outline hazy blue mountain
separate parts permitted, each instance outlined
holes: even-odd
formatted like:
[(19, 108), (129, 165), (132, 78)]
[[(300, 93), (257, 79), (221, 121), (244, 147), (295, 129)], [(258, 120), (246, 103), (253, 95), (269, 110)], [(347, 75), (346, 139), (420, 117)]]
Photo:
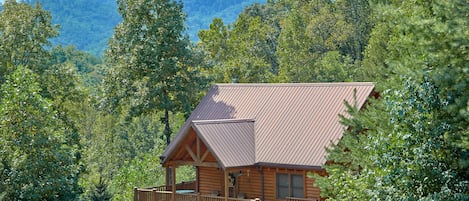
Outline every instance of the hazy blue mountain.
[[(60, 24), (60, 36), (52, 40), (54, 44), (69, 45), (74, 45), (78, 49), (86, 51), (99, 56), (106, 49), (108, 40), (113, 35), (113, 28), (122, 20), (117, 12), (116, 0), (25, 0), (29, 3), (40, 2), (44, 9), (51, 11), (53, 18), (53, 24)], [(191, 40), (195, 42), (198, 41), (197, 33), (201, 29), (207, 29), (212, 21), (214, 17), (222, 18), (225, 23), (231, 23), (235, 21), (237, 17), (244, 7), (254, 3), (265, 3), (266, 0), (183, 0), (184, 5), (184, 9), (188, 14), (186, 22), (188, 28), (187, 32)]]

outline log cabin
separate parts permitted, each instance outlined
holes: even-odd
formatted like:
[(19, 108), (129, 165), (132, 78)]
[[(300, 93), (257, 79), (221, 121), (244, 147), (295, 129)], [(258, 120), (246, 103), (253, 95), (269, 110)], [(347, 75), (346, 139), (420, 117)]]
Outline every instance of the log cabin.
[[(347, 116), (345, 101), (362, 108), (367, 100), (373, 93), (375, 86), (371, 83), (354, 83), (264, 84), (219, 84), (212, 87), (191, 114), (160, 158), (162, 166), (166, 168), (166, 180), (167, 184), (164, 188), (134, 189), (134, 201), (149, 200), (211, 200), (215, 201), (256, 200), (276, 201), (325, 200), (320, 195), (320, 189), (314, 186), (314, 179), (307, 176), (311, 173), (327, 174), (321, 166), (326, 163), (326, 147), (339, 141), (345, 128), (340, 122), (340, 115)], [(185, 186), (177, 183), (176, 168), (185, 165), (195, 166), (196, 180)]]

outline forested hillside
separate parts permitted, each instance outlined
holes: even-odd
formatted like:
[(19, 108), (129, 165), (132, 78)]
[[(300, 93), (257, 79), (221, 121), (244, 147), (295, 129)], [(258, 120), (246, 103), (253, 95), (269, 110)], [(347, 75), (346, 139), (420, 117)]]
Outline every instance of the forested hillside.
[[(52, 24), (60, 24), (60, 35), (50, 40), (55, 44), (59, 44), (65, 46), (70, 45), (74, 45), (77, 49), (88, 52), (96, 56), (100, 56), (107, 47), (108, 40), (112, 35), (114, 27), (122, 20), (117, 11), (117, 7), (116, 0), (75, 0), (71, 1), (61, 0), (26, 0), (29, 4), (33, 4), (37, 2), (41, 3), (44, 9), (50, 11), (52, 15)], [(184, 10), (187, 15), (186, 25), (187, 27), (187, 33), (193, 42), (198, 42), (197, 32), (208, 27), (214, 17), (218, 17), (223, 19), (228, 23), (234, 22), (243, 8), (251, 4), (265, 2), (265, 0), (256, 0), (230, 1), (220, 0), (216, 1), (196, 0), (183, 0)]]
[[(342, 117), (342, 124), (347, 127), (339, 144), (329, 146), (328, 163), (323, 166), (328, 173), (326, 177), (312, 175), (323, 196), (335, 200), (469, 200), (469, 23), (468, 19), (469, 7), (467, 0), (430, 1), (398, 0), (391, 1), (371, 0), (279, 0), (245, 7), (232, 24), (218, 18), (213, 19), (209, 27), (198, 32), (200, 42), (195, 44), (185, 37), (183, 3), (167, 0), (119, 0), (117, 18), (122, 19), (110, 33), (104, 57), (97, 57), (70, 46), (61, 46), (51, 42), (61, 31), (53, 25), (53, 14), (38, 6), (7, 0), (0, 12), (0, 200), (132, 200), (133, 187), (163, 186), (166, 179), (158, 158), (210, 85), (216, 82), (226, 83), (347, 82), (372, 81), (376, 86), (376, 98), (370, 99), (364, 110), (358, 110), (353, 103), (347, 103), (349, 118)], [(177, 171), (177, 181), (188, 181), (195, 178), (194, 167), (181, 167)], [(212, 1), (213, 10), (220, 3), (230, 1)], [(81, 28), (91, 29), (93, 21)], [(186, 1), (192, 6), (197, 1)], [(91, 46), (100, 41), (88, 42)]]

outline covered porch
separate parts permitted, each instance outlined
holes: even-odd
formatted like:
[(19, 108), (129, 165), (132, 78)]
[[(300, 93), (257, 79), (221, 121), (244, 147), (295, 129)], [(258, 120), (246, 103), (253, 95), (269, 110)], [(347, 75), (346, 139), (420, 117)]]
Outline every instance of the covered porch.
[[(244, 150), (250, 153), (229, 153), (232, 150), (236, 150), (243, 147), (238, 147), (239, 144), (246, 144), (243, 142), (235, 142), (236, 140), (228, 142), (222, 142), (212, 136), (206, 136), (199, 134), (208, 127), (212, 127), (214, 124), (203, 122), (194, 122), (187, 130), (188, 134), (180, 142), (177, 149), (167, 158), (163, 159), (162, 165), (166, 168), (166, 186), (150, 188), (134, 188), (134, 201), (183, 201), (187, 200), (202, 201), (238, 201), (261, 200), (260, 195), (256, 194), (250, 194), (240, 191), (239, 177), (242, 173), (239, 167), (233, 165), (231, 161), (225, 159), (233, 159), (234, 155), (247, 165), (252, 163), (253, 159), (253, 146), (248, 143), (249, 148)], [(196, 180), (192, 182), (178, 183), (177, 178), (177, 168), (181, 166), (195, 166)], [(241, 123), (243, 127), (248, 127), (250, 137), (253, 138), (252, 134), (253, 130), (253, 120), (231, 121), (237, 125)], [(220, 151), (216, 149), (229, 149), (228, 154), (226, 151)], [(255, 183), (261, 185), (258, 179)], [(209, 146), (216, 144), (216, 148)], [(241, 164), (236, 161), (236, 165)], [(219, 153), (218, 155), (213, 153)]]

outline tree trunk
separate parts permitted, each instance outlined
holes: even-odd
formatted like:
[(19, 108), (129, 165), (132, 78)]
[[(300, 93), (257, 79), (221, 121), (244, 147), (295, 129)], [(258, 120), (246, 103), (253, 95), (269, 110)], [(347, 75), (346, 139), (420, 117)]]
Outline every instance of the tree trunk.
[(166, 140), (166, 145), (167, 147), (170, 143), (171, 139), (171, 129), (169, 123), (169, 113), (168, 109), (165, 109), (164, 123), (165, 125), (164, 133)]

